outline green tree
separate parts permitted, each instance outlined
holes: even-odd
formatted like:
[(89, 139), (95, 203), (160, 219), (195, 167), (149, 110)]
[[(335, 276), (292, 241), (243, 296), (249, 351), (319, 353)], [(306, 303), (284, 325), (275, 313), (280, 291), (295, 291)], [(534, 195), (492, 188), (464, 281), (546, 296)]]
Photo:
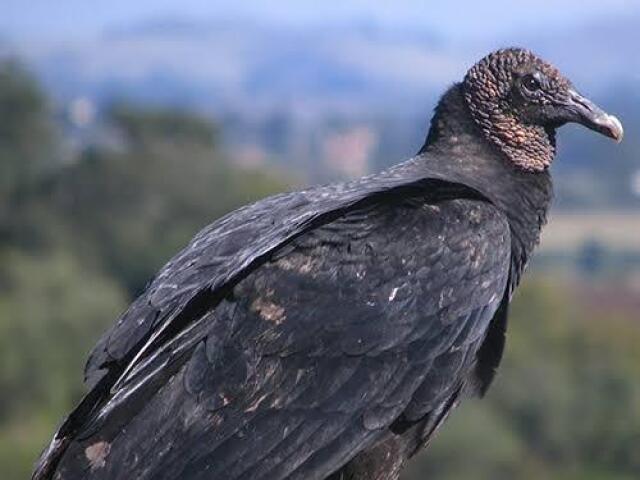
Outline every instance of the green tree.
[(69, 253), (53, 252), (42, 255), (34, 255), (6, 248), (0, 255), (0, 263), (4, 266), (2, 280), (4, 287), (0, 291), (0, 392), (0, 453), (1, 477), (8, 480), (26, 478), (37, 455), (63, 415), (82, 393), (82, 363), (94, 342), (97, 334), (105, 329), (125, 306), (126, 294), (116, 282), (82, 266)]
[(206, 120), (183, 113), (165, 110), (146, 110), (120, 106), (113, 110), (110, 118), (111, 128), (122, 136), (122, 147), (116, 150), (103, 147), (87, 150), (76, 163), (59, 170), (41, 190), (40, 195), (45, 198), (52, 212), (51, 217), (63, 223), (61, 242), (72, 246), (88, 262), (100, 265), (124, 284), (132, 294), (138, 292), (158, 268), (183, 246), (202, 227), (236, 207), (285, 188), (285, 181), (261, 170), (240, 170), (232, 166), (218, 151), (215, 128)]
[(0, 235), (8, 220), (17, 196), (24, 193), (26, 189), (33, 186), (50, 161), (53, 143), (52, 124), (45, 99), (37, 84), (23, 66), (17, 60), (9, 59), (0, 62)]

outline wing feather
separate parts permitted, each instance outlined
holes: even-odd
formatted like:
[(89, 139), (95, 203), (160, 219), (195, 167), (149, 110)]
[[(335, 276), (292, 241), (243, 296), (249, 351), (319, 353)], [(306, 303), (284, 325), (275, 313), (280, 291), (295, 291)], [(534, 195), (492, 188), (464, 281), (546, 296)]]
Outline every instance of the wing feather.
[[(120, 390), (135, 389), (171, 364), (182, 365), (144, 404), (133, 410), (126, 394), (118, 409), (105, 406), (102, 425), (70, 447), (60, 466), (60, 474), (90, 471), (92, 478), (119, 478), (123, 475), (157, 479), (322, 479), (382, 436), (395, 421), (413, 422), (432, 411), (440, 411), (462, 387), (489, 324), (505, 292), (509, 269), (510, 243), (508, 222), (491, 204), (476, 200), (448, 200), (432, 206), (424, 202), (373, 205), (302, 235), (238, 283), (213, 309), (204, 313), (190, 332), (163, 345), (143, 368), (133, 369)], [(99, 441), (109, 442), (111, 460), (99, 469), (88, 468), (84, 450)]]

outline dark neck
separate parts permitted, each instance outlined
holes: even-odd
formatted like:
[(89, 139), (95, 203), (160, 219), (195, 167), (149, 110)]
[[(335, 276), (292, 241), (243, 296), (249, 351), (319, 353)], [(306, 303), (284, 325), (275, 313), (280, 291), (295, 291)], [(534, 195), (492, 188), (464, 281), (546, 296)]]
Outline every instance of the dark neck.
[(455, 84), (446, 91), (436, 106), (429, 131), (426, 140), (419, 153), (423, 153), (431, 146), (437, 144), (455, 144), (461, 137), (477, 135), (480, 131), (473, 120), (469, 110), (466, 105), (462, 92), (462, 88), (461, 84)]
[(520, 265), (517, 270), (521, 270), (538, 241), (542, 225), (546, 222), (547, 214), (553, 195), (550, 175), (547, 170), (539, 172), (526, 171), (514, 165), (502, 150), (488, 140), (471, 116), (461, 91), (461, 87), (458, 83), (447, 91), (437, 106), (425, 144), (420, 151), (419, 160), (428, 175), (456, 181), (470, 187), (479, 192), (506, 213), (511, 228), (513, 251)]

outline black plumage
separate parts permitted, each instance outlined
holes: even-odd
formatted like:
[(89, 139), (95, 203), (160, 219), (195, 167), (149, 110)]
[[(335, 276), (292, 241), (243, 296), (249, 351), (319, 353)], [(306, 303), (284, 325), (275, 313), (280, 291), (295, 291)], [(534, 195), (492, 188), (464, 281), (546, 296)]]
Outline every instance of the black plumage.
[(96, 345), (86, 365), (86, 378), (91, 390), (63, 424), (39, 462), (33, 479), (80, 479), (397, 479), (404, 462), (431, 439), (437, 429), (464, 396), (483, 392), (491, 382), (503, 351), (508, 302), (538, 240), (553, 193), (547, 168), (555, 151), (554, 128), (575, 120), (615, 138), (622, 136), (619, 122), (582, 98), (556, 70), (525, 50), (512, 49), (495, 52), (472, 68), (463, 83), (454, 85), (439, 102), (427, 140), (419, 155), (386, 171), (351, 182), (278, 195), (237, 210), (209, 226), (161, 270), (152, 283)]

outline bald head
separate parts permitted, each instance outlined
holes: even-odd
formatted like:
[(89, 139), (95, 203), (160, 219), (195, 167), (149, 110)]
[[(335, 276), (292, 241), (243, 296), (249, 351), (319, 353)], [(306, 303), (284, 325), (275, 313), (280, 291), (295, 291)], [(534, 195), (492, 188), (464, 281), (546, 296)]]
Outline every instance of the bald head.
[(511, 48), (496, 51), (483, 58), (468, 71), (462, 84), (465, 100), (474, 120), (480, 127), (487, 139), (494, 143), (518, 167), (532, 171), (541, 171), (549, 166), (555, 154), (555, 129), (568, 122), (577, 122), (617, 140), (622, 139), (622, 126), (616, 118), (605, 113), (577, 92), (570, 81), (561, 74), (557, 68), (525, 49)]

